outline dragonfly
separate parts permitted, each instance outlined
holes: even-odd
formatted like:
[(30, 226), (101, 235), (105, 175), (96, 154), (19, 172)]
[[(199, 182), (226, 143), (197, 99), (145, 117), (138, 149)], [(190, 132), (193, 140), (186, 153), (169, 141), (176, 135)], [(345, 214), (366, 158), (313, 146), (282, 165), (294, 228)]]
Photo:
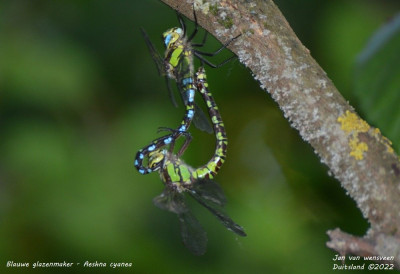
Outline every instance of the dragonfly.
[[(239, 35), (230, 40), (216, 51), (211, 53), (199, 51), (197, 48), (204, 46), (208, 34), (206, 31), (201, 43), (191, 43), (198, 32), (198, 24), (195, 9), (193, 8), (194, 21), (195, 25), (193, 31), (189, 37), (186, 36), (186, 25), (181, 15), (177, 13), (178, 20), (181, 27), (174, 27), (164, 32), (162, 36), (166, 49), (163, 58), (159, 53), (142, 27), (141, 31), (147, 46), (156, 65), (159, 74), (165, 76), (168, 90), (169, 96), (174, 106), (178, 106), (170, 86), (170, 79), (176, 80), (178, 90), (185, 106), (191, 103), (187, 94), (187, 85), (193, 83), (194, 67), (194, 57), (196, 57), (206, 64), (213, 68), (217, 68), (232, 60), (235, 56), (229, 58), (221, 63), (216, 65), (204, 58), (204, 56), (215, 56), (228, 46), (235, 39), (241, 35)], [(211, 134), (213, 130), (206, 116), (200, 107), (194, 103), (194, 116), (187, 119), (193, 119), (193, 122), (197, 128)]]
[(179, 150), (177, 155), (181, 156), (188, 146), (191, 140), (191, 135), (187, 132), (192, 121), (201, 130), (211, 133), (214, 132), (201, 108), (194, 103), (194, 98), (196, 89), (193, 85), (194, 80), (193, 76), (194, 72), (193, 56), (198, 57), (204, 65), (204, 63), (214, 68), (216, 68), (230, 61), (234, 56), (217, 65), (210, 62), (201, 55), (212, 56), (217, 54), (232, 42), (236, 37), (229, 41), (214, 53), (207, 53), (196, 50), (192, 47), (200, 47), (204, 45), (207, 37), (207, 32), (205, 32), (202, 43), (198, 44), (191, 43), (198, 31), (198, 25), (195, 10), (193, 10), (195, 21), (195, 27), (193, 32), (187, 39), (186, 34), (186, 26), (182, 17), (178, 13), (178, 17), (181, 27), (176, 27), (169, 29), (163, 33), (163, 39), (166, 48), (164, 58), (158, 53), (144, 30), (141, 29), (147, 45), (160, 73), (166, 75), (166, 79), (168, 88), (172, 101), (176, 106), (176, 102), (169, 86), (169, 79), (173, 79), (177, 82), (186, 110), (179, 129), (174, 130), (167, 128), (160, 128), (163, 130), (170, 130), (172, 134), (158, 138), (137, 153), (134, 164), (141, 174), (147, 174), (153, 171), (154, 167), (143, 165), (143, 160), (148, 157), (151, 152), (157, 150), (166, 145), (170, 145), (170, 151), (173, 151), (173, 146), (177, 138), (183, 134), (186, 138), (184, 144)]
[(179, 221), (181, 230), (181, 234), (184, 245), (195, 255), (202, 255), (206, 252), (207, 242), (207, 236), (205, 231), (199, 222), (192, 213), (187, 205), (185, 198), (185, 193), (194, 198), (197, 202), (208, 210), (229, 230), (240, 236), (246, 236), (244, 229), (233, 221), (224, 211), (224, 206), (226, 203), (226, 198), (220, 186), (213, 180), (224, 162), (226, 158), (226, 152), (228, 143), (225, 128), (217, 106), (209, 90), (205, 72), (201, 66), (195, 76), (196, 84), (198, 90), (206, 103), (209, 114), (213, 125), (213, 129), (216, 139), (215, 152), (211, 159), (204, 165), (198, 168), (194, 168), (187, 164), (171, 151), (161, 145), (159, 149), (153, 150), (149, 155), (148, 166), (153, 171), (158, 171), (165, 186), (163, 193), (152, 200), (157, 207), (177, 214)]

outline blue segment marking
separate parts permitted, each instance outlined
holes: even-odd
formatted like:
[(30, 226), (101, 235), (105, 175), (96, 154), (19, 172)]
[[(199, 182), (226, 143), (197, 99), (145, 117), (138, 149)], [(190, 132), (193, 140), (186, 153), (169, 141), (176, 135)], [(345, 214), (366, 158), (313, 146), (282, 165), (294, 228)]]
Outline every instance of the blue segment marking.
[(187, 116), (191, 119), (192, 119), (194, 115), (194, 111), (193, 110), (189, 110)]
[(185, 85), (193, 83), (193, 80), (190, 76), (189, 78), (185, 78), (182, 80), (182, 84)]
[(140, 159), (143, 159), (144, 157), (145, 156), (141, 153), (139, 156)]
[(139, 164), (137, 160), (137, 158), (134, 163), (135, 166), (138, 166)]
[(168, 144), (172, 142), (172, 137), (170, 137), (164, 140), (165, 145), (166, 144)]
[(194, 97), (195, 93), (194, 89), (188, 89), (187, 93), (188, 99), (188, 101), (192, 103), (194, 101)]
[(181, 132), (182, 132), (186, 131), (186, 127), (187, 126), (183, 125), (177, 130)]
[(152, 151), (157, 147), (155, 145), (152, 145), (148, 147), (149, 152), (150, 151)]

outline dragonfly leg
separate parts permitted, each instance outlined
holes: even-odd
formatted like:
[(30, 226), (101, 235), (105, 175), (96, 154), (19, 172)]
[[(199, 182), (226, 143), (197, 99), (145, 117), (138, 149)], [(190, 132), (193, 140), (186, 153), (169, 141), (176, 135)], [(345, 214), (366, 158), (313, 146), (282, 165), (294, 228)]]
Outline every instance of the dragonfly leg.
[(193, 5), (193, 13), (195, 25), (195, 28), (193, 32), (188, 39), (189, 42), (194, 38), (198, 31), (198, 25), (196, 13), (194, 7), (194, 2)]
[(201, 55), (210, 56), (210, 57), (214, 56), (218, 54), (224, 49), (232, 42), (237, 39), (237, 38), (241, 36), (241, 34), (240, 34), (226, 42), (223, 46), (214, 52), (208, 53), (210, 52), (204, 52), (196, 50), (193, 50), (197, 53)]
[(174, 149), (176, 139), (180, 136), (179, 132), (176, 130), (171, 128), (165, 127), (159, 127), (157, 131), (157, 133), (158, 133), (162, 131), (168, 131), (173, 133), (170, 135), (172, 139), (172, 140), (169, 145), (169, 152), (172, 153)]
[(184, 36), (186, 33), (186, 25), (180, 13), (178, 12), (176, 12), (178, 19), (179, 22), (183, 31)]
[(167, 131), (171, 132), (176, 131), (174, 129), (166, 127), (158, 127), (157, 132), (158, 133), (162, 132), (163, 131)]
[(189, 145), (192, 139), (192, 137), (190, 133), (188, 132), (184, 132), (181, 134), (185, 137), (185, 141), (181, 148), (179, 150), (177, 154), (177, 156), (178, 158), (182, 156), (182, 155)]
[(192, 137), (190, 133), (186, 131), (181, 131), (174, 129), (173, 129), (166, 127), (159, 127), (157, 132), (166, 131), (172, 132), (171, 136), (173, 140), (172, 141), (170, 144), (169, 151), (171, 153), (173, 153), (174, 148), (175, 144), (175, 142), (182, 134), (185, 138), (185, 141), (181, 148), (179, 150), (177, 154), (178, 157), (182, 156), (182, 155), (187, 148), (190, 143), (192, 139)]
[(235, 55), (227, 59), (219, 64), (216, 64), (218, 65), (212, 63), (206, 59), (201, 55), (200, 55), (195, 52), (194, 51), (194, 55), (198, 58), (199, 58), (203, 65), (203, 63), (204, 63), (213, 68), (218, 68), (224, 65), (233, 59), (237, 57)]
[[(195, 23), (193, 32), (192, 33), (189, 37), (188, 40), (188, 42), (192, 41), (193, 39), (196, 35), (198, 31), (198, 25), (197, 16), (195, 11), (194, 4), (193, 5), (193, 11), (194, 23)], [(186, 33), (186, 26), (182, 17), (179, 13), (177, 13), (179, 22), (180, 22), (181, 27), (183, 30), (185, 35)], [(207, 33), (206, 31), (206, 33), (201, 44), (192, 44), (192, 46), (195, 46), (200, 47), (204, 45), (206, 39)]]
[(208, 36), (208, 32), (206, 30), (201, 43), (193, 43), (192, 46), (195, 47), (203, 47), (205, 43)]
[[(197, 50), (193, 50), (193, 54), (198, 58), (204, 63), (205, 63), (211, 67), (214, 68), (218, 68), (224, 65), (236, 57), (237, 56), (233, 56), (229, 58), (217, 65), (212, 63), (203, 57), (206, 56), (212, 57), (218, 54), (224, 49), (233, 41), (242, 35), (240, 33), (239, 35), (233, 38), (227, 42), (220, 48), (214, 52), (211, 53), (199, 51)], [(203, 40), (202, 44), (196, 44), (192, 46), (202, 47), (205, 41), (206, 37), (206, 36), (203, 39)]]

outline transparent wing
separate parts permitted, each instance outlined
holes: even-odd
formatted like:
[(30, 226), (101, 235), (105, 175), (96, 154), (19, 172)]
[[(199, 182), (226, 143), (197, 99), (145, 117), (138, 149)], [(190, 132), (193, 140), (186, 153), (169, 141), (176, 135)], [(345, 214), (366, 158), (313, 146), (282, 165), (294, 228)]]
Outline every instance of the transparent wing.
[(224, 194), (222, 189), (219, 184), (211, 180), (199, 180), (194, 184), (192, 188), (197, 194), (198, 195), (204, 199), (223, 207), (226, 203), (226, 198)]
[(168, 188), (165, 188), (162, 194), (161, 194), (153, 199), (153, 203), (159, 208), (177, 214), (182, 214), (189, 211), (189, 209), (185, 203), (183, 195), (179, 193)]
[[(203, 206), (209, 210), (212, 214), (216, 216), (221, 223), (229, 230), (235, 233), (240, 236), (246, 236), (246, 234), (241, 226), (237, 224), (225, 213), (222, 205), (224, 204), (214, 193), (210, 193), (206, 190), (200, 191), (196, 191), (196, 184), (200, 184), (208, 180), (204, 180), (196, 182), (194, 189), (190, 190), (189, 193), (193, 198)], [(220, 188), (221, 192), (217, 195), (223, 194)]]
[(200, 130), (208, 133), (211, 134), (213, 133), (213, 128), (209, 120), (202, 109), (196, 104), (195, 105), (195, 114), (193, 120), (194, 125)]
[(171, 86), (170, 81), (166, 73), (164, 65), (164, 60), (163, 58), (155, 48), (153, 44), (147, 34), (144, 30), (143, 28), (140, 28), (145, 41), (151, 55), (156, 65), (158, 72), (160, 76), (164, 76), (167, 86), (168, 91), (168, 95), (172, 103), (175, 107), (179, 107), (174, 96)]
[(156, 65), (159, 75), (163, 76), (165, 75), (165, 71), (163, 63), (164, 61), (162, 57), (159, 53), (155, 48), (147, 34), (143, 28), (140, 28), (141, 31), (147, 46), (152, 57)]
[(181, 235), (185, 247), (189, 249), (193, 254), (198, 255), (202, 255), (206, 252), (207, 244), (207, 235), (202, 226), (194, 216), (187, 206), (183, 194), (167, 188), (165, 188), (162, 194), (154, 198), (153, 201), (156, 206), (160, 208), (177, 214), (180, 223)]
[(207, 235), (202, 226), (190, 211), (177, 215), (180, 222), (181, 234), (184, 245), (195, 255), (202, 255), (206, 252), (207, 244)]

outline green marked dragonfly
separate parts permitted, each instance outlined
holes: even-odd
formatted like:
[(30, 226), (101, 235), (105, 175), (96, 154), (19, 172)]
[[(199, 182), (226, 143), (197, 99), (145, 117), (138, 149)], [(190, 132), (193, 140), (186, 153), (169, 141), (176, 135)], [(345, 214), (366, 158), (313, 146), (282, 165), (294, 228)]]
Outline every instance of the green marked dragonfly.
[[(206, 31), (201, 43), (191, 43), (198, 32), (198, 25), (195, 10), (193, 9), (195, 24), (194, 32), (188, 37), (186, 37), (186, 26), (182, 17), (178, 12), (177, 16), (181, 27), (176, 27), (169, 29), (163, 33), (163, 39), (166, 49), (163, 58), (156, 49), (145, 31), (141, 29), (143, 36), (160, 75), (164, 75), (166, 80), (170, 99), (175, 107), (178, 106), (170, 86), (170, 79), (175, 80), (180, 94), (185, 106), (192, 103), (187, 95), (188, 85), (193, 84), (194, 66), (194, 56), (198, 58), (204, 63), (214, 68), (220, 67), (236, 57), (234, 55), (216, 66), (202, 56), (214, 56), (218, 54), (239, 36), (237, 36), (230, 40), (219, 49), (213, 53), (203, 52), (194, 48), (205, 46), (207, 35)], [(210, 133), (214, 132), (206, 116), (200, 107), (194, 104), (194, 113), (193, 117), (189, 117), (198, 129)]]
[(224, 162), (226, 157), (227, 139), (224, 125), (217, 106), (208, 87), (204, 68), (200, 67), (195, 77), (196, 85), (203, 98), (207, 105), (208, 111), (213, 125), (213, 129), (216, 137), (216, 145), (213, 157), (204, 165), (197, 168), (193, 168), (181, 160), (178, 156), (173, 154), (170, 150), (160, 145), (156, 149), (149, 153), (148, 168), (152, 171), (158, 171), (161, 179), (166, 186), (162, 194), (153, 200), (156, 206), (160, 208), (177, 214), (181, 227), (181, 233), (184, 244), (190, 251), (197, 255), (201, 255), (205, 253), (207, 244), (207, 238), (206, 233), (198, 221), (193, 215), (186, 204), (184, 194), (187, 193), (199, 203), (217, 217), (220, 222), (229, 230), (240, 236), (247, 236), (242, 227), (237, 224), (225, 213), (223, 208), (226, 202), (225, 196), (222, 190), (218, 184), (212, 180), (216, 175)]

